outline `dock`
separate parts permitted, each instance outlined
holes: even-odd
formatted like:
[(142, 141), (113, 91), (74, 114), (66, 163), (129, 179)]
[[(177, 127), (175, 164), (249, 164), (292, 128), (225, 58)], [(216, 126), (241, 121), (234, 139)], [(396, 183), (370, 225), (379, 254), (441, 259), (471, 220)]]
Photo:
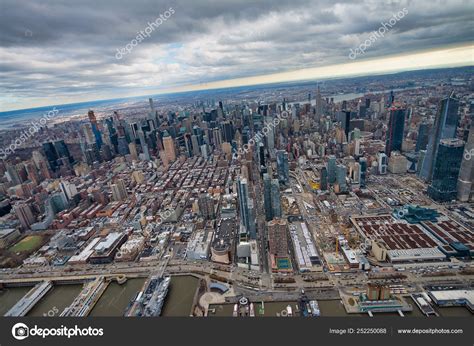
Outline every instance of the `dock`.
[(53, 283), (50, 281), (44, 281), (37, 284), (20, 300), (4, 315), (7, 317), (20, 317), (25, 316), (51, 289), (53, 287)]
[(423, 294), (417, 293), (419, 294), (412, 294), (411, 297), (420, 310), (424, 315), (428, 317), (432, 315), (435, 316), (439, 316), (437, 312), (433, 309), (432, 305), (428, 302)]
[(84, 288), (81, 292), (74, 300), (71, 305), (62, 312), (60, 316), (63, 317), (83, 317), (88, 316), (99, 299), (105, 291), (108, 286), (110, 282), (102, 276), (97, 278), (93, 281), (87, 283)]

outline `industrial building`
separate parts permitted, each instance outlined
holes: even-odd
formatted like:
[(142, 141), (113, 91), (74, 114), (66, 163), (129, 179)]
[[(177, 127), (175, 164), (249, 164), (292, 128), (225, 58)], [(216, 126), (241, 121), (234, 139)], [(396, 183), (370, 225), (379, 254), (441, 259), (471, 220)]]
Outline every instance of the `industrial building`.
[(370, 216), (352, 217), (351, 222), (359, 233), (372, 244), (372, 250), (377, 260), (382, 261), (398, 262), (419, 261), (445, 260), (446, 256), (438, 247), (441, 243), (430, 234), (419, 224), (411, 224), (403, 220), (396, 220), (390, 215), (380, 215), (378, 216)]
[(289, 229), (290, 235), (292, 242), (299, 271), (304, 272), (315, 270), (316, 268), (320, 268), (321, 262), (317, 251), (315, 246), (311, 235), (306, 225), (306, 223), (302, 222), (297, 222), (289, 225)]
[(225, 219), (220, 221), (214, 234), (211, 247), (211, 260), (218, 263), (228, 264), (231, 262), (232, 254), (232, 248), (235, 231), (235, 219)]

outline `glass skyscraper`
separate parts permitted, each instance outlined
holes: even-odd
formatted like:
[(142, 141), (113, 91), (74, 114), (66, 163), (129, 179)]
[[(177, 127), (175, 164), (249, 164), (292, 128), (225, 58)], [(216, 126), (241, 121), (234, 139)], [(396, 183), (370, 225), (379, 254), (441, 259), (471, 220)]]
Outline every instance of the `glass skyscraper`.
[(438, 156), (438, 148), (442, 139), (452, 138), (456, 137), (457, 126), (459, 117), (458, 113), (459, 105), (459, 101), (454, 96), (454, 92), (449, 96), (441, 101), (440, 109), (435, 120), (434, 126), (429, 141), (426, 154), (425, 154), (420, 172), (420, 177), (427, 181), (431, 181), (433, 176), (433, 171), (436, 164), (436, 159)]
[(387, 156), (391, 156), (390, 155), (392, 151), (401, 151), (404, 135), (405, 113), (405, 109), (397, 109), (393, 108), (390, 112), (390, 118), (388, 128), (385, 151)]
[(278, 150), (276, 154), (277, 162), (278, 180), (285, 185), (289, 183), (289, 171), (288, 154), (286, 151), (282, 150)]
[(433, 199), (440, 202), (447, 202), (456, 199), (457, 191), (457, 182), (464, 150), (464, 142), (458, 139), (445, 139), (440, 142), (434, 167), (432, 181), (428, 188), (428, 195)]
[(334, 155), (330, 155), (328, 161), (327, 167), (329, 184), (334, 184), (336, 180), (336, 158)]

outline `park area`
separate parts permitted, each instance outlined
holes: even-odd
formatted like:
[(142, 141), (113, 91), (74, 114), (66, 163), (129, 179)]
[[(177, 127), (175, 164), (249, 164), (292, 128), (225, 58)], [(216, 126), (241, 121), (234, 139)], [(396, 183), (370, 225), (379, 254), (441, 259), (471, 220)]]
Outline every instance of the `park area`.
[(14, 253), (31, 251), (37, 248), (41, 245), (43, 236), (37, 235), (29, 235), (31, 236), (27, 236), (14, 245), (9, 249), (9, 251)]

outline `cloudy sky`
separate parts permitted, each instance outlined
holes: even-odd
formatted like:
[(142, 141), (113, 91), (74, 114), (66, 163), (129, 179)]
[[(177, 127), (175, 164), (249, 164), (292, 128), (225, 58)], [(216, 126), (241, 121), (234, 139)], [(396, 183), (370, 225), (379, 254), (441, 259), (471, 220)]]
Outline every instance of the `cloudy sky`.
[[(235, 0), (117, 1), (89, 0), (65, 1), (55, 0), (31, 1), (1, 0), (0, 5), (0, 111), (83, 101), (167, 92), (310, 78), (326, 78), (432, 67), (473, 65), (474, 0), (431, 0), (385, 1), (367, 0), (345, 1), (332, 0), (240, 1)], [(349, 53), (370, 37), (371, 33), (405, 8), (407, 12), (384, 37), (379, 38), (368, 47), (363, 55), (350, 60)], [(170, 16), (146, 38), (118, 60), (118, 52), (161, 15)], [(175, 13), (166, 13), (171, 7)]]

